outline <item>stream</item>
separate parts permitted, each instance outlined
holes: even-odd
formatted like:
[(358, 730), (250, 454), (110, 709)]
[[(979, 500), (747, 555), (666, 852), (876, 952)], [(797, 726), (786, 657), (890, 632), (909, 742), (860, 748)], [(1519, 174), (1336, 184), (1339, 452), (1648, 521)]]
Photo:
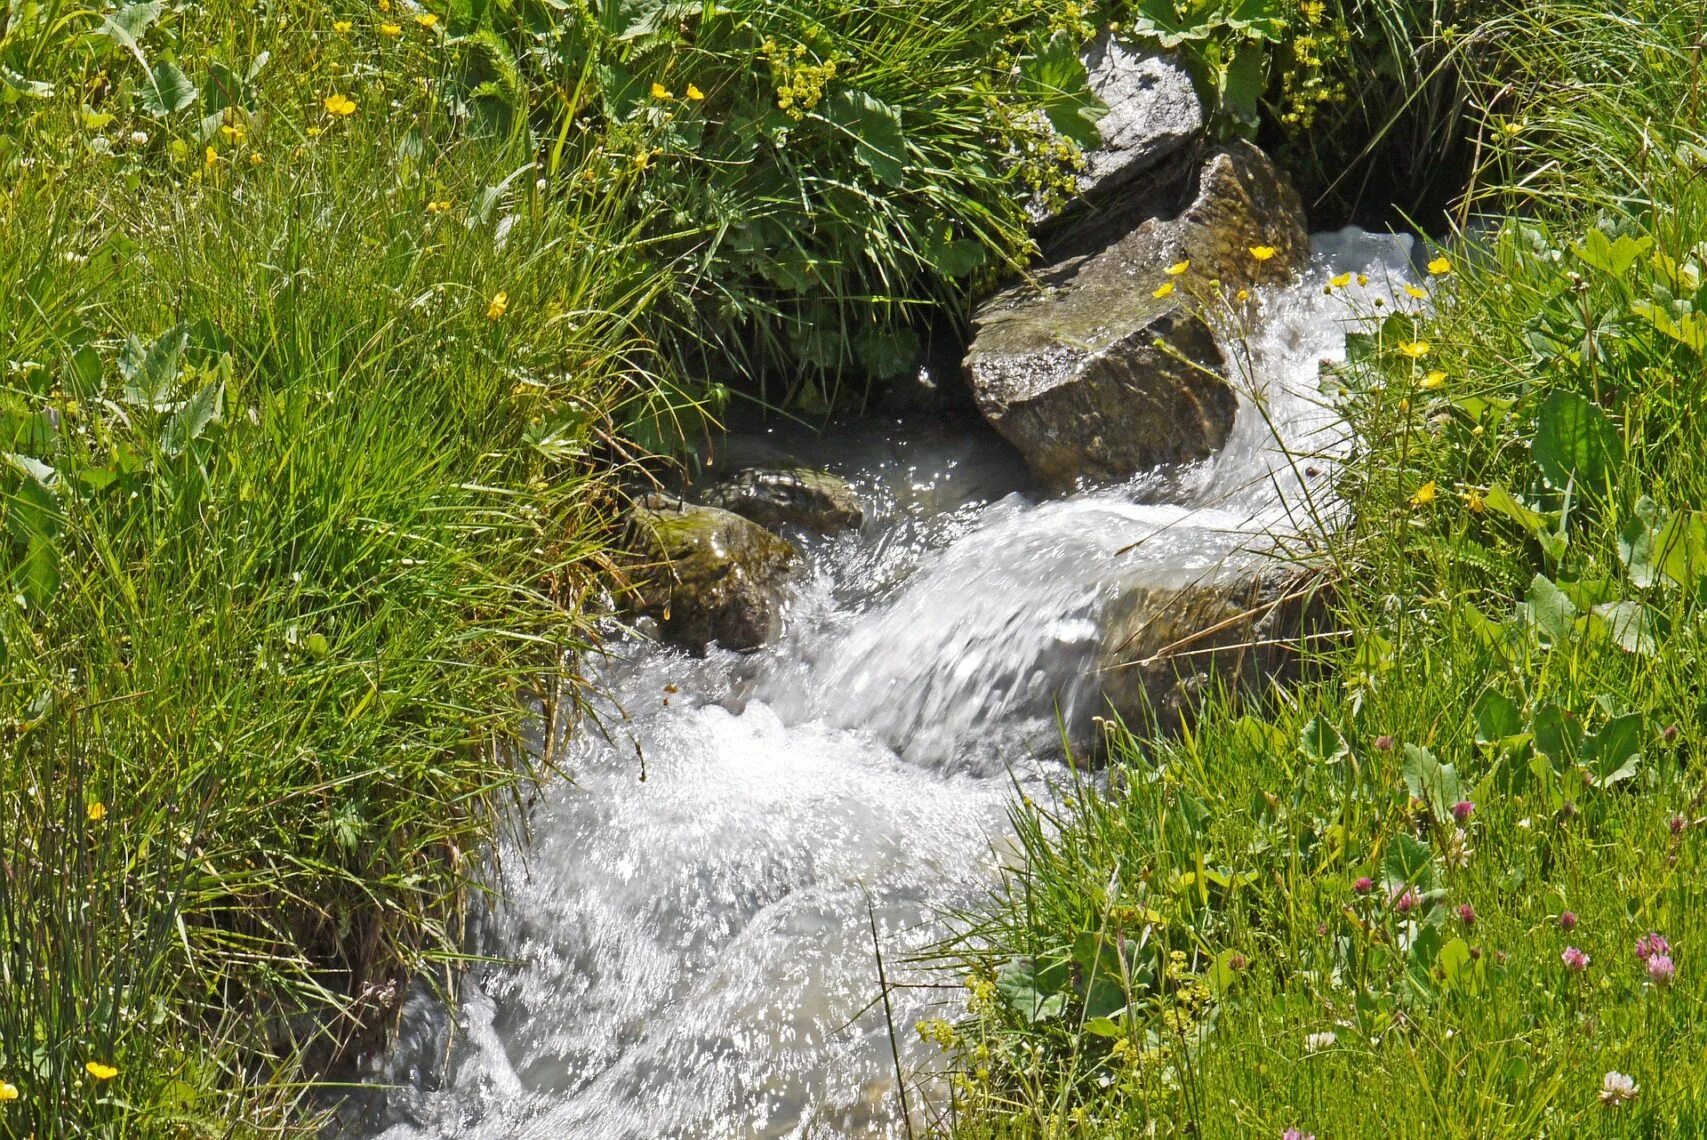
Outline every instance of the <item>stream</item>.
[[(1296, 284), (1258, 297), (1254, 326), (1238, 348), (1240, 412), (1227, 448), (1206, 463), (1064, 498), (1040, 498), (1013, 452), (979, 424), (878, 422), (817, 437), (780, 430), (731, 444), (759, 459), (781, 452), (848, 478), (867, 511), (862, 528), (830, 539), (794, 534), (807, 562), (782, 640), (754, 654), (692, 657), (638, 638), (617, 642), (595, 678), (608, 693), (604, 734), (580, 729), (567, 746), (566, 779), (543, 790), (530, 821), (532, 843), (503, 850), (499, 895), (472, 948), (492, 959), (465, 972), (454, 1015), (420, 985), (407, 997), (400, 1035), (365, 1075), (375, 1090), (345, 1135), (372, 1139), (884, 1137), (905, 1135), (874, 953), (873, 924), (892, 989), (893, 1021), (920, 1129), (944, 1058), (912, 1031), (917, 1019), (964, 1013), (953, 979), (908, 960), (946, 934), (948, 914), (986, 898), (1011, 850), (1007, 809), (1017, 793), (1044, 799), (1062, 768), (1062, 731), (1082, 740), (1100, 707), (1094, 667), (1101, 613), (1129, 583), (1175, 584), (1235, 571), (1285, 539), (1332, 525), (1335, 463), (1350, 443), (1320, 389), (1318, 361), (1340, 358), (1357, 313), (1406, 305), (1400, 286), (1413, 278), (1411, 239), (1350, 230), (1315, 238), (1312, 269)], [(1325, 292), (1330, 276), (1366, 272), (1369, 284)]]

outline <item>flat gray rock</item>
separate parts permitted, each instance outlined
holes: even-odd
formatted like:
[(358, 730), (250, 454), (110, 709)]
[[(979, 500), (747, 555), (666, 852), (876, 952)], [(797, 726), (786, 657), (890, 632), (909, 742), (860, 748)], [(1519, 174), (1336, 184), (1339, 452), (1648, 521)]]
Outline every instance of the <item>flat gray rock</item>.
[(1109, 196), (1180, 150), (1200, 135), (1205, 125), (1204, 107), (1185, 68), (1175, 55), (1150, 51), (1124, 43), (1106, 31), (1088, 44), (1081, 54), (1093, 93), (1109, 108), (1098, 123), (1103, 145), (1086, 156), (1086, 166), (1079, 176), (1079, 194), (1092, 203)]

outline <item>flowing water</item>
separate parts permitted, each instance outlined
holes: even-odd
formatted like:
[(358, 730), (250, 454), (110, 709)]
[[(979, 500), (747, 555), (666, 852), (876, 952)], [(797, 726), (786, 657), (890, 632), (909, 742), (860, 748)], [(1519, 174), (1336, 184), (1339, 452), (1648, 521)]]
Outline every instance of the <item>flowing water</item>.
[[(1131, 582), (1170, 584), (1217, 575), (1331, 521), (1334, 466), (1348, 442), (1318, 383), (1318, 362), (1340, 357), (1355, 310), (1387, 305), (1411, 272), (1409, 240), (1347, 232), (1317, 238), (1314, 269), (1297, 285), (1265, 295), (1236, 355), (1242, 403), (1231, 441), (1213, 461), (1066, 498), (1039, 498), (1004, 444), (969, 425), (872, 426), (821, 441), (770, 440), (851, 480), (868, 511), (861, 530), (826, 540), (796, 535), (809, 562), (782, 641), (756, 654), (690, 657), (637, 638), (620, 644), (598, 678), (611, 694), (606, 736), (578, 731), (566, 761), (572, 778), (546, 790), (531, 819), (532, 844), (505, 852), (500, 894), (479, 938), (495, 963), (467, 972), (454, 1017), (423, 991), (410, 995), (396, 1046), (373, 1064), (378, 1094), (351, 1133), (393, 1140), (444, 1138), (678, 1138), (894, 1136), (904, 1134), (873, 939), (889, 972), (901, 1060), (914, 1075), (941, 1064), (910, 1030), (917, 1018), (959, 1013), (956, 992), (905, 959), (945, 934), (944, 913), (987, 895), (1009, 850), (1006, 810), (1016, 790), (1042, 797), (1059, 766), (1061, 732), (1081, 733), (1098, 709), (1094, 667), (1101, 611)], [(1329, 276), (1347, 270), (1370, 275), (1366, 286), (1324, 294)], [(916, 1120), (930, 1085), (913, 1090)]]

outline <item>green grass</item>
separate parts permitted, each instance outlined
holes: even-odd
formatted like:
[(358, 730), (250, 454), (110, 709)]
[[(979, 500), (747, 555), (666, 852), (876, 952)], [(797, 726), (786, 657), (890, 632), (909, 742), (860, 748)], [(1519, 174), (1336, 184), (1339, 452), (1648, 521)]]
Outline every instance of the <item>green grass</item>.
[[(0, 15), (0, 569), (0, 1098), (0, 1134), (17, 1137), (258, 1135), (313, 1123), (313, 1080), (385, 1029), (404, 978), (456, 954), (462, 916), (492, 841), (548, 761), (522, 745), (542, 716), (569, 719), (585, 694), (578, 669), (614, 585), (622, 488), (700, 428), (742, 377), (752, 393), (823, 412), (908, 364), (919, 314), (960, 307), (1026, 253), (1025, 199), (1061, 188), (1075, 156), (1041, 125), (1086, 135), (1077, 38), (1141, 8), (961, 0), (532, 6), (101, 5), (7, 2)], [(1411, 1047), (1439, 1010), (1461, 1009), (1505, 1082), (1535, 1080), (1564, 1112), (1587, 1100), (1584, 1026), (1681, 1015), (1694, 983), (1686, 883), (1694, 831), (1673, 842), (1666, 821), (1693, 801), (1689, 736), (1648, 748), (1635, 778), (1562, 806), (1572, 766), (1494, 795), (1492, 751), (1466, 739), (1467, 709), (1492, 684), (1528, 723), (1555, 703), (1600, 730), (1614, 693), (1653, 731), (1670, 717), (1691, 726), (1694, 600), (1676, 587), (1630, 586), (1615, 547), (1643, 491), (1675, 512), (1700, 504), (1692, 420), (1701, 363), (1676, 296), (1689, 271), (1643, 260), (1616, 282), (1571, 260), (1592, 208), (1684, 263), (1707, 221), (1684, 136), (1701, 125), (1689, 8), (1623, 18), (1559, 7), (1490, 24), (1471, 39), (1487, 86), (1486, 204), (1535, 221), (1461, 267), (1430, 336), (1451, 374), (1445, 392), (1400, 403), (1416, 373), (1376, 345), (1351, 411), (1371, 450), (1355, 471), (1360, 521), (1341, 547), (1344, 616), (1360, 631), (1335, 676), (1265, 722), (1209, 715), (1199, 736), (1153, 748), (1129, 741), (1112, 794), (1086, 793), (1055, 825), (1021, 812), (1031, 868), (981, 951), (969, 1129), (1052, 1130), (1072, 1115), (1131, 1121), (1164, 1107), (1198, 1123), (1352, 1119), (1369, 1107), (1318, 1072), (1344, 1058), (1280, 1061), (1329, 1017), (1368, 1017), (1381, 1063), (1454, 1089), (1452, 1052)], [(1485, 988), (1475, 996), (1410, 985), (1403, 955), (1357, 957), (1374, 1008), (1363, 1013), (1334, 978), (1349, 874), (1378, 866), (1402, 835), (1444, 841), (1406, 810), (1394, 753), (1370, 752), (1374, 734), (1428, 747), (1474, 783), (1476, 860), (1437, 875), (1477, 909)], [(1385, 51), (1379, 86), (1424, 102), (1427, 139), (1457, 120), (1435, 89), (1437, 9), (1395, 0), (1298, 11), (1267, 2), (1262, 68), (1208, 76), (1228, 129), (1322, 105), (1320, 124), (1385, 121), (1386, 101), (1316, 97)], [(1153, 912), (1189, 974), (1236, 952), (1249, 960), (1230, 989), (1181, 1013), (1170, 983), (1126, 1020), (1079, 1033), (1078, 1005), (1032, 1025), (986, 985), (1006, 960), (1053, 961)], [(1469, 513), (1455, 493), (1498, 483), (1541, 512), (1563, 507), (1524, 443), (1555, 388), (1603, 406), (1629, 454), (1617, 474), (1572, 489), (1568, 545), (1523, 531), (1523, 511)], [(1663, 650), (1633, 657), (1603, 640), (1648, 627), (1584, 617), (1585, 638), (1545, 649), (1515, 626), (1488, 636), (1537, 570), (1587, 608), (1630, 590)], [(1557, 982), (1554, 951), (1522, 959), (1558, 895), (1579, 911), (1596, 972), (1571, 1005), (1489, 1001), (1505, 977)], [(1639, 995), (1618, 947), (1649, 924), (1684, 947), (1675, 991)], [(1646, 1088), (1636, 1111), (1684, 1128), (1695, 1101), (1619, 1053)], [(1317, 716), (1343, 734), (1354, 759), (1312, 760), (1293, 744)], [(1229, 7), (1205, 5), (1200, 65), (1238, 47)], [(1571, 355), (1574, 319), (1615, 315), (1591, 358)], [(1501, 1128), (1539, 1106), (1514, 1094), (1472, 1117)], [(1204, 865), (1262, 874), (1204, 896)], [(1195, 1029), (1217, 1025), (1198, 1048), (1152, 1028)], [(1431, 478), (1441, 494), (1426, 510), (1407, 501)]]
[[(1260, 708), (1221, 698), (1177, 741), (1118, 734), (1105, 786), (1088, 780), (1061, 803), (1017, 810), (1026, 863), (957, 954), (971, 974), (971, 1013), (958, 1029), (961, 1136), (1278, 1135), (1292, 1127), (1320, 1136), (1697, 1135), (1707, 1121), (1703, 948), (1702, 623), (1707, 526), (1695, 512), (1707, 498), (1700, 406), (1706, 375), (1698, 262), (1707, 228), (1699, 35), (1707, 10), (1694, 4), (1544, 5), (1476, 33), (1494, 75), (1480, 110), (1486, 159), (1472, 207), (1509, 216), (1491, 237), (1463, 243), (1430, 319), (1390, 318), (1351, 370), (1346, 409), (1363, 445), (1345, 480), (1357, 519), (1332, 545), (1336, 626), (1352, 632), (1320, 657), (1324, 675)], [(1656, 985), (1634, 947), (1651, 930), (1669, 938), (1677, 980)], [(1612, 1108), (1598, 1098), (1608, 1071), (1633, 1076), (1641, 1095)], [(1578, 974), (1561, 957), (1573, 945), (1591, 957)], [(1427, 341), (1420, 361), (1395, 350)]]
[[(659, 13), (611, 3), (544, 9), (344, 5), (79, 7), (55, 1), (0, 6), (0, 362), (0, 649), (0, 1116), (0, 1135), (37, 1137), (255, 1134), (312, 1123), (312, 1081), (387, 1028), (403, 982), (433, 961), (455, 962), (468, 894), (528, 782), (550, 766), (524, 743), (542, 718), (568, 724), (585, 695), (579, 668), (621, 575), (615, 549), (624, 490), (704, 423), (747, 335), (785, 310), (813, 315), (820, 376), (987, 259), (998, 264), (1021, 244), (1021, 165), (1003, 165), (1043, 96), (1001, 78), (1055, 30), (1044, 4), (997, 16), (994, 3), (765, 5)], [(800, 94), (803, 70), (836, 63), (839, 86), (823, 103)]]
[[(538, 764), (518, 743), (541, 705), (570, 714), (581, 693), (575, 658), (589, 646), (614, 500), (615, 430), (650, 393), (648, 345), (631, 322), (663, 282), (631, 239), (634, 219), (616, 186), (557, 201), (536, 191), (526, 149), (459, 135), (411, 78), (426, 30), (394, 46), (360, 44), (316, 21), (282, 34), (238, 8), (152, 29), (150, 51), (205, 52), (247, 70), (264, 41), (273, 53), (231, 127), (196, 143), (111, 96), (115, 121), (94, 132), (64, 103), (20, 130), (30, 154), (0, 215), (0, 325), (7, 337), (5, 533), (9, 579), (0, 703), (5, 753), (0, 839), (9, 877), (0, 912), (0, 1075), (22, 1094), (0, 1110), (6, 1135), (188, 1135), (285, 1118), (297, 1061), (320, 1065), (384, 1026), (399, 985), (427, 951), (453, 950), (467, 890), (509, 800)], [(342, 74), (361, 71), (355, 114), (335, 119), (322, 106)], [(86, 90), (96, 69), (125, 63), (111, 55), (67, 60), (57, 84)], [(87, 1062), (116, 1066), (116, 1078), (92, 1080)]]

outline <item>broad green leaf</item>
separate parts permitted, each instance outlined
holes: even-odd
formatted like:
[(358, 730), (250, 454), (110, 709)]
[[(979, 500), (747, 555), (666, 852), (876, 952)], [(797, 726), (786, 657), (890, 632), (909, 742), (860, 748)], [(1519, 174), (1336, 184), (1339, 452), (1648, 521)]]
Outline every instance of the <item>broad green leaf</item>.
[(1551, 643), (1557, 645), (1570, 639), (1577, 610), (1568, 597), (1546, 576), (1538, 573), (1532, 580), (1526, 598), (1525, 608), (1531, 622), (1547, 636)]
[(855, 90), (841, 90), (825, 102), (825, 117), (852, 137), (855, 148), (855, 158), (887, 186), (898, 187), (904, 183), (907, 157), (906, 142), (899, 114), (894, 108), (863, 92)]
[(98, 34), (108, 37), (131, 54), (144, 69), (148, 68), (147, 60), (139, 44), (146, 31), (160, 16), (163, 6), (160, 0), (150, 0), (145, 3), (133, 3), (105, 16), (97, 30)]
[(1672, 517), (1656, 536), (1654, 546), (1658, 564), (1665, 577), (1687, 589), (1693, 590), (1697, 582), (1707, 570), (1707, 515), (1699, 511)]
[(1402, 772), (1408, 792), (1414, 798), (1423, 802), (1437, 821), (1445, 821), (1451, 818), (1452, 807), (1463, 798), (1461, 783), (1454, 766), (1441, 764), (1430, 750), (1414, 744), (1405, 744)]
[(1433, 879), (1430, 848), (1426, 843), (1402, 832), (1393, 836), (1386, 846), (1382, 866), (1388, 888), (1409, 885), (1425, 890), (1432, 886)]
[(1307, 757), (1318, 762), (1330, 762), (1339, 760), (1349, 754), (1349, 748), (1341, 734), (1328, 720), (1318, 716), (1310, 719), (1303, 727), (1300, 734), (1300, 748)]
[(1492, 485), (1484, 496), (1485, 507), (1515, 521), (1531, 536), (1538, 536), (1546, 527), (1548, 516), (1524, 506), (1502, 486)]
[(1667, 520), (1663, 509), (1645, 494), (1637, 502), (1633, 513), (1621, 531), (1617, 546), (1619, 557), (1631, 582), (1639, 588), (1645, 589), (1653, 585), (1658, 575), (1658, 560), (1656, 556), (1656, 530), (1664, 526)]
[(1247, 714), (1240, 717), (1232, 726), (1232, 735), (1235, 746), (1242, 755), (1249, 757), (1267, 757), (1280, 755), (1289, 745), (1286, 735), (1279, 727), (1264, 719)]
[(1052, 127), (1086, 151), (1102, 145), (1097, 122), (1107, 109), (1090, 90), (1088, 77), (1075, 40), (1064, 32), (1052, 38), (1042, 50), (1022, 61), (1019, 79), (1022, 92), (1040, 104)]
[(199, 94), (197, 88), (174, 63), (163, 61), (153, 68), (150, 77), (150, 85), (142, 90), (140, 97), (142, 107), (151, 117), (160, 118), (186, 107), (195, 101)]
[(1581, 748), (1583, 733), (1580, 718), (1550, 702), (1536, 711), (1531, 722), (1537, 751), (1556, 763), (1571, 764), (1575, 762)]
[(1473, 994), (1481, 989), (1482, 969), (1480, 961), (1475, 958), (1468, 943), (1463, 938), (1454, 938), (1440, 949), (1434, 964), (1437, 971), (1446, 985), (1467, 990)]
[(162, 449), (169, 455), (178, 455), (193, 441), (201, 437), (209, 425), (221, 419), (225, 383), (215, 380), (205, 385), (185, 402), (184, 406), (169, 417), (163, 430), (161, 440)]
[(1239, 980), (1239, 971), (1232, 965), (1240, 956), (1236, 950), (1224, 949), (1216, 956), (1207, 975), (1207, 979), (1213, 993), (1218, 997), (1225, 995)]
[(1016, 958), (1005, 963), (997, 970), (995, 982), (997, 990), (1016, 1013), (1032, 1024), (1059, 1016), (1065, 1010), (1067, 973), (1065, 962), (1040, 967), (1032, 958)]
[(1635, 262), (1653, 246), (1653, 239), (1645, 234), (1638, 239), (1623, 234), (1613, 240), (1600, 228), (1591, 228), (1586, 236), (1583, 244), (1575, 248), (1576, 255), (1588, 265), (1618, 277), (1624, 276)]
[(165, 411), (172, 407), (183, 354), (187, 341), (187, 330), (181, 325), (167, 331), (145, 347), (135, 335), (129, 336), (119, 358), (120, 372), (125, 381), (124, 397), (129, 403), (156, 411)]
[(1650, 656), (1657, 650), (1653, 616), (1645, 606), (1636, 601), (1624, 600), (1596, 605), (1590, 609), (1591, 620), (1609, 636), (1612, 642), (1627, 652)]
[(1249, 130), (1254, 130), (1259, 122), (1260, 101), (1267, 87), (1266, 65), (1267, 47), (1259, 40), (1251, 39), (1241, 43), (1235, 51), (1222, 76), (1220, 88), (1221, 110)]
[(1699, 313), (1691, 312), (1675, 317), (1660, 305), (1643, 302), (1631, 305), (1631, 310), (1648, 319), (1655, 329), (1699, 354), (1707, 352), (1707, 321)]
[(66, 358), (61, 374), (61, 384), (67, 393), (79, 399), (88, 399), (99, 392), (104, 370), (98, 353), (90, 346), (85, 344), (80, 346)]
[(1479, 697), (1471, 710), (1476, 726), (1476, 740), (1481, 743), (1496, 743), (1521, 733), (1523, 728), (1521, 710), (1517, 702), (1492, 688), (1487, 688)]
[[(51, 99), (56, 91), (51, 83), (39, 80), (31, 80), (4, 65), (0, 65), (0, 103), (15, 101), (19, 96), (37, 99)], [(11, 99), (2, 98), (8, 93), (13, 94)]]
[(1583, 761), (1593, 773), (1597, 787), (1606, 787), (1633, 777), (1640, 762), (1644, 731), (1644, 721), (1641, 713), (1629, 713), (1612, 719), (1586, 741), (1583, 747)]
[(1544, 476), (1557, 488), (1564, 488), (1574, 479), (1576, 485), (1598, 491), (1604, 488), (1607, 475), (1622, 459), (1622, 442), (1602, 410), (1591, 401), (1574, 393), (1558, 390), (1546, 397), (1538, 414), (1536, 434), (1532, 442), (1532, 453)]

